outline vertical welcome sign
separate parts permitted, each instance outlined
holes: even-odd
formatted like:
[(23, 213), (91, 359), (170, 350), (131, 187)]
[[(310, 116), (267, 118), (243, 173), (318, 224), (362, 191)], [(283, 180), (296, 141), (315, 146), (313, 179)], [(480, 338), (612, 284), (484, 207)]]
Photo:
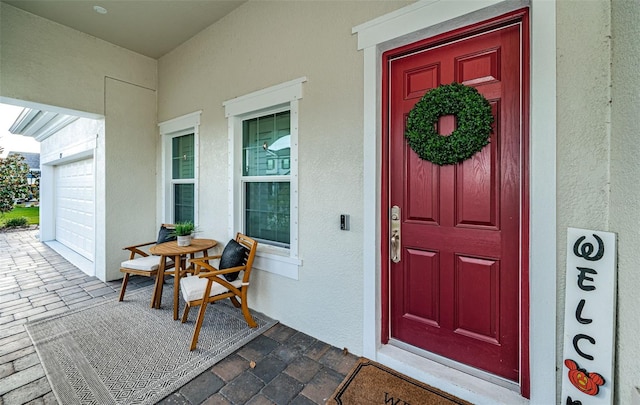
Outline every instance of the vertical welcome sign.
[(564, 345), (562, 371), (562, 405), (588, 405), (613, 404), (614, 374), (613, 369), (615, 336), (616, 290), (616, 238), (614, 233), (568, 228), (567, 241), (566, 293), (564, 327)]

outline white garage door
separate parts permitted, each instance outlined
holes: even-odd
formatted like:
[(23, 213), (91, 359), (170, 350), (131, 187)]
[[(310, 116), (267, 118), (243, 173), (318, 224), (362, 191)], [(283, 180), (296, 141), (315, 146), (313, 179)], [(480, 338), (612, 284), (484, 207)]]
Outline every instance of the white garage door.
[(56, 240), (81, 255), (92, 261), (94, 260), (94, 214), (95, 210), (94, 195), (94, 167), (93, 158), (83, 160), (58, 166), (55, 169), (55, 218)]

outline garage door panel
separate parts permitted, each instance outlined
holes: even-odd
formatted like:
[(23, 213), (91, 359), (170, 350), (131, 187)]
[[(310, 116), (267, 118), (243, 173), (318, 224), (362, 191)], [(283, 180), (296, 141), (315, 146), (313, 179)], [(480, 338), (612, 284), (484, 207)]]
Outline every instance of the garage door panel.
[(90, 260), (94, 260), (94, 239), (95, 235), (94, 226), (95, 220), (94, 216), (95, 198), (94, 185), (93, 158), (92, 158), (57, 166), (55, 172), (55, 198), (56, 240)]

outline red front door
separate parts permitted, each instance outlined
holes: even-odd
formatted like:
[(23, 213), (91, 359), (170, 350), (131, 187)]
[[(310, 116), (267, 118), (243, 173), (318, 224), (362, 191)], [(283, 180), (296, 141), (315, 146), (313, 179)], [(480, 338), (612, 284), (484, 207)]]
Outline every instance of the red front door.
[[(390, 302), (390, 338), (513, 381), (519, 381), (520, 365), (521, 280), (523, 197), (523, 173), (527, 172), (523, 164), (523, 28), (520, 20), (443, 41), (418, 45), (408, 51), (387, 53), (389, 149), (389, 208), (396, 206), (400, 209), (401, 233), (400, 262), (389, 264)], [(455, 165), (439, 166), (419, 158), (408, 146), (404, 136), (406, 119), (413, 106), (429, 89), (455, 82), (475, 87), (491, 104), (495, 120), (490, 143), (470, 159)], [(452, 133), (456, 125), (453, 117), (442, 117), (438, 125), (440, 134)]]

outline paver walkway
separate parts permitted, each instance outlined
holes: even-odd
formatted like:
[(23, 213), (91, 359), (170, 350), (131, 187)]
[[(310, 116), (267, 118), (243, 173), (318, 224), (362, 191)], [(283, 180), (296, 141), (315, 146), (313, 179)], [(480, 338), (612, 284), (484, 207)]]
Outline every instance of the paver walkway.
[[(85, 274), (37, 239), (38, 230), (29, 230), (0, 232), (0, 405), (41, 404), (53, 404), (57, 403), (31, 341), (24, 327), (25, 323), (77, 308), (98, 300), (117, 299), (120, 281), (104, 283)], [(164, 399), (160, 404), (254, 404), (290, 404), (294, 405), (323, 404), (344, 378), (356, 361), (356, 357), (282, 324), (278, 324)], [(153, 280), (143, 277), (131, 277), (127, 292), (149, 285)], [(251, 368), (251, 361), (255, 361), (255, 367)]]

